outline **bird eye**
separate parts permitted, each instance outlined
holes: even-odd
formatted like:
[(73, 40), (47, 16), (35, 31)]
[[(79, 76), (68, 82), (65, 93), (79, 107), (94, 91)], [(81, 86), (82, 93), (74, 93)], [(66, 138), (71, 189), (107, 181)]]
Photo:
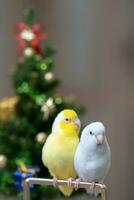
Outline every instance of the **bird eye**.
[(65, 118), (65, 121), (68, 122), (70, 121), (70, 118)]
[(93, 135), (93, 133), (94, 132), (90, 131), (90, 135)]

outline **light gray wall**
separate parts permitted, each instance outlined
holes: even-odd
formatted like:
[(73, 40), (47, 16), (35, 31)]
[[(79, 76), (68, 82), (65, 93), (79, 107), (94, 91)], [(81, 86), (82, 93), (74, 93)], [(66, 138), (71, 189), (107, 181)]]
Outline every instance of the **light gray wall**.
[(12, 4), (9, 0), (4, 1), (0, 0), (1, 5), (0, 10), (0, 34), (1, 38), (0, 53), (0, 93), (1, 97), (10, 95), (12, 93), (9, 78), (7, 75), (11, 69), (11, 67), (16, 61), (16, 44), (11, 31), (14, 23), (21, 19), (21, 10), (28, 5), (33, 5), (37, 11), (37, 18), (47, 24), (49, 36), (48, 41), (50, 44), (58, 49), (55, 72), (63, 83), (59, 90), (64, 94), (75, 94), (77, 101), (83, 103), (87, 108), (87, 114), (81, 119), (85, 124), (94, 121), (99, 120), (103, 121), (107, 129), (107, 133), (112, 149), (112, 167), (109, 175), (107, 179), (109, 200), (124, 200), (129, 199), (134, 195), (134, 191), (132, 187), (134, 163), (133, 151), (134, 137), (134, 125), (133, 121), (134, 117), (134, 91), (133, 87), (134, 83), (134, 71), (133, 67), (134, 61), (134, 48), (133, 43), (134, 39), (133, 6), (133, 2), (128, 0), (120, 1), (114, 1), (64, 0), (54, 0), (22, 1), (12, 0)]

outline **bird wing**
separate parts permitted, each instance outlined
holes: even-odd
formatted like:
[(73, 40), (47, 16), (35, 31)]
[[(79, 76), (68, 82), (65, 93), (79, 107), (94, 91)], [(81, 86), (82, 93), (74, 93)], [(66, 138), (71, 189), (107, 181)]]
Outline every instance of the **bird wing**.
[(72, 139), (73, 138), (65, 138), (58, 134), (51, 134), (47, 140), (43, 148), (42, 155), (42, 159), (45, 166), (47, 166), (52, 176), (55, 176), (61, 179), (66, 179), (70, 177), (76, 178), (76, 172), (74, 168), (73, 159), (74, 161), (74, 156), (77, 145), (79, 141), (77, 137)]

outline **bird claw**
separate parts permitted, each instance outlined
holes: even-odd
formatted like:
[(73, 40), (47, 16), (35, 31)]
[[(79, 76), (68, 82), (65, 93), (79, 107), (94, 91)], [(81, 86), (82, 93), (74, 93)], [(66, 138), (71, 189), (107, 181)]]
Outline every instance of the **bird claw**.
[(53, 180), (53, 186), (56, 187), (57, 187), (58, 184), (57, 183), (58, 180), (57, 177), (54, 177)]
[(90, 186), (90, 189), (93, 190), (95, 189), (96, 185), (95, 181), (94, 183), (93, 181)]
[(67, 179), (68, 183), (67, 182), (68, 187), (72, 187), (72, 185), (73, 177), (72, 179), (71, 177)]
[(90, 190), (93, 191), (94, 191), (96, 187), (96, 183), (94, 182), (92, 182), (90, 186)]
[(78, 190), (80, 183), (82, 180), (81, 178), (77, 178), (75, 182), (76, 182), (74, 185), (74, 189), (77, 190)]

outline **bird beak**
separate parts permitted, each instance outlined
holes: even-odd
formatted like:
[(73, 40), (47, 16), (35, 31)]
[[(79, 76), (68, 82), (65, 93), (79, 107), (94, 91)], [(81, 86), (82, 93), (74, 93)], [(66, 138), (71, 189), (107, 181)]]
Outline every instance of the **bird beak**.
[(101, 145), (102, 143), (103, 145), (104, 140), (104, 136), (102, 135), (98, 135), (96, 136), (97, 142), (97, 144)]
[(77, 127), (80, 127), (81, 126), (81, 122), (80, 122), (79, 118), (75, 118), (74, 124), (75, 123)]

